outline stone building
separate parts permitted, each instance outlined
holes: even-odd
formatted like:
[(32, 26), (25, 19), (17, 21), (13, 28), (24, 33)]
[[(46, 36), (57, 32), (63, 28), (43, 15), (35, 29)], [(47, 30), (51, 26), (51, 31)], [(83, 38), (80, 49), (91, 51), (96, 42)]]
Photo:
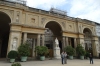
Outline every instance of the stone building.
[(82, 44), (82, 45), (86, 50), (91, 48), (94, 56), (98, 56), (98, 50), (97, 52), (98, 44), (98, 37), (97, 37), (95, 28), (96, 26), (94, 22), (84, 19), (76, 18), (61, 14), (52, 12), (39, 9), (29, 7), (23, 4), (19, 4), (14, 2), (0, 1), (0, 58), (6, 57), (7, 53), (11, 50), (17, 50), (18, 46), (22, 43), (26, 41), (28, 41), (30, 44), (31, 50), (30, 48), (31, 55), (29, 56), (34, 57), (36, 55), (34, 51), (35, 46), (44, 46), (44, 45), (48, 47), (51, 51), (51, 55), (53, 56), (53, 50), (54, 42), (55, 38), (57, 38), (59, 42), (59, 46), (61, 50), (66, 46), (70, 45), (74, 48), (76, 48), (77, 44)]
[(98, 53), (100, 53), (100, 23), (95, 23), (96, 25), (96, 34), (98, 37), (99, 44), (98, 45), (97, 50), (98, 48)]

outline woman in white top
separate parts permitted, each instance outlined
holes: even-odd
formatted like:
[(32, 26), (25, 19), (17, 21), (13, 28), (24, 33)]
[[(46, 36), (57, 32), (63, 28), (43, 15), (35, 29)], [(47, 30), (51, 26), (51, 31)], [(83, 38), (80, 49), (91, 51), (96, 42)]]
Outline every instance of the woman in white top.
[(67, 54), (68, 53), (64, 52), (64, 63), (67, 64)]
[(61, 55), (61, 61), (63, 65), (64, 63), (64, 52), (62, 52)]

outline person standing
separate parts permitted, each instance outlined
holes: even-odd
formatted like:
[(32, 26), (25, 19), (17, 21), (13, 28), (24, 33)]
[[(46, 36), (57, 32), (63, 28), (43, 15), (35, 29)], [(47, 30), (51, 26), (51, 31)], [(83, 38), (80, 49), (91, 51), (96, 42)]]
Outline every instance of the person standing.
[(61, 55), (61, 61), (63, 65), (64, 63), (64, 52), (62, 52)]
[(67, 64), (67, 54), (68, 53), (64, 52), (64, 63)]
[(89, 56), (90, 60), (90, 63), (91, 65), (91, 61), (93, 65), (93, 56), (90, 52)]

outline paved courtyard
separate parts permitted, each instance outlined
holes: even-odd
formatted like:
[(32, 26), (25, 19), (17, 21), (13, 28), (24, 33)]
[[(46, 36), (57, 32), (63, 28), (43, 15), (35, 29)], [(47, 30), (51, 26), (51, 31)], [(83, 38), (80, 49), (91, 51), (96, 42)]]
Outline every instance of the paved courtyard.
[[(68, 58), (68, 63), (63, 65), (61, 64), (61, 60), (49, 60), (41, 61), (37, 60), (39, 61), (36, 61), (32, 60), (34, 61), (21, 62), (20, 62), (22, 66), (100, 66), (100, 59), (94, 59), (94, 64), (89, 64), (89, 60), (81, 60), (77, 59), (69, 60)], [(0, 66), (11, 66), (12, 63), (10, 63), (7, 61), (3, 61), (5, 60), (1, 61), (0, 62)]]

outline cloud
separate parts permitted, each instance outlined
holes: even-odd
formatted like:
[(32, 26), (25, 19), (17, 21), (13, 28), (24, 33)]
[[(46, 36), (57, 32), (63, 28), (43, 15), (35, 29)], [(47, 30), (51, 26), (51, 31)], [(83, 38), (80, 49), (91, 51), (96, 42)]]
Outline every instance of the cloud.
[(100, 17), (100, 7), (99, 9), (100, 5), (100, 0), (25, 0), (27, 1), (27, 5), (31, 7), (37, 8), (45, 10), (48, 10), (52, 7), (59, 9), (61, 9), (65, 11), (67, 11), (68, 16), (74, 17), (78, 17), (84, 19), (93, 20), (91, 21), (99, 22), (100, 24), (100, 19), (99, 21)]
[(31, 7), (43, 9), (48, 10), (52, 7), (55, 7), (56, 8), (64, 5), (68, 2), (65, 0), (27, 0), (27, 5)]
[(98, 19), (100, 19), (99, 14), (100, 16), (100, 7), (99, 9), (100, 4), (100, 0), (95, 0), (97, 1), (93, 0), (72, 0), (71, 5), (70, 12), (69, 10), (69, 15), (76, 17), (77, 17), (90, 20), (97, 22), (99, 22), (100, 24), (100, 20)]

